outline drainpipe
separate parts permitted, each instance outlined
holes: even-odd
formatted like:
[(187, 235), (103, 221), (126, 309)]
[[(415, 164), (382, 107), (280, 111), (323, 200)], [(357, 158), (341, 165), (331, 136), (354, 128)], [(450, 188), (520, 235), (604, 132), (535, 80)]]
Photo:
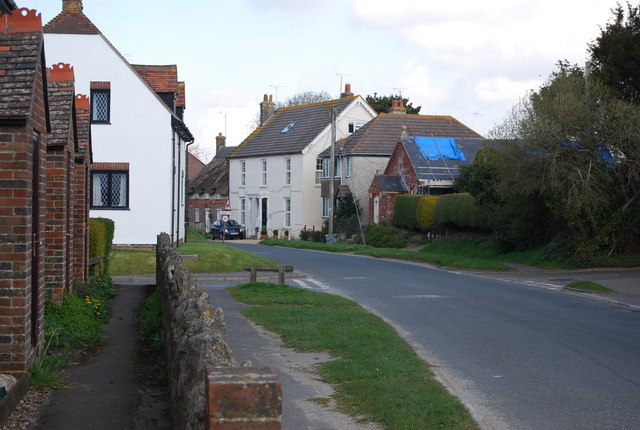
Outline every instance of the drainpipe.
[(171, 233), (171, 240), (174, 244), (174, 233), (173, 229), (175, 217), (175, 199), (176, 189), (175, 191), (176, 177), (175, 148), (176, 132), (172, 127), (172, 182), (171, 213), (171, 225), (170, 229)]
[(181, 189), (181, 185), (184, 181), (184, 177), (182, 175), (181, 166), (181, 153), (180, 148), (182, 139), (180, 136), (177, 140), (177, 153), (178, 165), (177, 174), (178, 178), (177, 189), (177, 204), (176, 213), (177, 217), (176, 224), (176, 248), (179, 244), (179, 238), (180, 216), (180, 202), (183, 201), (183, 194)]
[[(184, 221), (185, 227), (184, 243), (188, 242), (187, 241), (188, 214), (188, 210), (187, 187), (185, 186), (185, 214)], [(185, 181), (188, 181), (188, 172), (189, 174), (188, 167), (189, 163), (188, 152), (189, 146), (196, 142), (192, 141), (186, 144), (185, 151), (185, 170), (187, 174)]]

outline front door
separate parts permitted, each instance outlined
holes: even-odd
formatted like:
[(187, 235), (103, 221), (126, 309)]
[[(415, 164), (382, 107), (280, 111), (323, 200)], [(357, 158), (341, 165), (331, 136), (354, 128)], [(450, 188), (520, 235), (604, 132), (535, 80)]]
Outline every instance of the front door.
[(262, 200), (261, 215), (262, 213), (261, 220), (261, 227), (264, 229), (268, 228), (267, 227), (267, 216), (268, 212), (267, 207), (267, 198), (263, 198)]

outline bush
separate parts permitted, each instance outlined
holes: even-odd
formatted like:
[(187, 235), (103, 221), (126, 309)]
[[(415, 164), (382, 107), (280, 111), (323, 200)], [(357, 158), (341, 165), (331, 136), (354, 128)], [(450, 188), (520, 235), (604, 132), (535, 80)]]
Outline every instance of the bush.
[(115, 225), (112, 220), (105, 218), (91, 218), (89, 221), (89, 258), (104, 257), (98, 266), (97, 273), (91, 273), (94, 275), (103, 275), (109, 272), (109, 260), (112, 247), (115, 229)]
[(406, 238), (395, 228), (384, 224), (378, 225), (370, 225), (367, 230), (365, 237), (367, 245), (368, 245), (380, 248), (403, 248), (406, 246), (407, 242)]
[(435, 209), (439, 196), (427, 195), (425, 196), (421, 196), (417, 203), (416, 212), (416, 219), (418, 226), (422, 232), (429, 232), (434, 223), (434, 219)]
[(404, 228), (408, 230), (414, 231), (418, 230), (418, 225), (416, 215), (418, 202), (422, 196), (416, 195), (398, 195), (395, 201), (394, 208), (394, 216), (392, 222), (396, 227)]
[(439, 225), (454, 225), (461, 228), (467, 228), (484, 230), (488, 230), (488, 212), (486, 208), (479, 206), (473, 196), (468, 193), (455, 193), (441, 196), (435, 205), (435, 211), (434, 215), (435, 223)]
[(311, 240), (314, 242), (324, 242), (324, 235), (322, 231), (320, 230), (316, 230), (312, 232)]
[(306, 230), (302, 230), (300, 234), (300, 240), (307, 241), (309, 240), (309, 232)]

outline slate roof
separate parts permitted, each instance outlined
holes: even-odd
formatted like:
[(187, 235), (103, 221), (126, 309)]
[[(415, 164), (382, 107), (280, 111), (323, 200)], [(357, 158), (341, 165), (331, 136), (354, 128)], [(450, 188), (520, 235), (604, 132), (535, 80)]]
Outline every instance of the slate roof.
[(8, 33), (0, 32), (0, 119), (27, 119), (31, 113), (33, 95), (40, 63), (44, 68), (43, 49), (43, 36), (41, 32), (24, 32)]
[(0, 0), (0, 12), (9, 12), (9, 11), (17, 9), (17, 7), (14, 1), (15, 0)]
[[(404, 147), (419, 179), (424, 181), (433, 180), (451, 180), (457, 178), (460, 173), (460, 167), (463, 163), (462, 161), (447, 159), (443, 157), (437, 160), (431, 161), (426, 160), (421, 154), (419, 149), (412, 137), (401, 139), (401, 143)], [(464, 153), (466, 160), (466, 164), (472, 164), (478, 151), (483, 148), (486, 140), (482, 138), (456, 138), (455, 141), (457, 148)]]
[(229, 191), (229, 160), (222, 154), (231, 152), (238, 147), (221, 147), (217, 152), (215, 157), (211, 160), (197, 177), (190, 183), (189, 189), (189, 194), (206, 192), (212, 194), (217, 193), (223, 195), (228, 195)]
[(43, 27), (44, 33), (65, 34), (79, 34), (94, 35), (101, 34), (100, 30), (96, 27), (82, 11), (81, 5), (79, 8), (71, 8), (67, 10), (64, 10)]
[(300, 153), (324, 130), (331, 124), (331, 111), (335, 107), (339, 115), (360, 96), (354, 96), (322, 102), (280, 108), (268, 122), (259, 127), (240, 144), (230, 157), (237, 158), (267, 155), (275, 155)]
[[(483, 137), (451, 116), (403, 114), (395, 114), (381, 113), (348, 137), (342, 140), (344, 151), (347, 155), (368, 155), (391, 156), (396, 145), (402, 136), (403, 129), (406, 127), (407, 136), (423, 136), (465, 138), (481, 138)], [(329, 157), (329, 150), (322, 152), (321, 157)]]
[(378, 182), (382, 191), (389, 192), (405, 193), (408, 191), (405, 185), (400, 176), (390, 175), (376, 175), (374, 180)]
[(132, 64), (132, 66), (145, 81), (152, 87), (154, 91), (161, 93), (176, 93), (178, 90), (177, 69), (177, 65), (138, 65)]
[(49, 108), (51, 124), (51, 131), (48, 133), (47, 142), (48, 147), (54, 146), (61, 147), (68, 145), (70, 137), (75, 141), (75, 131), (73, 127), (75, 111), (74, 108), (74, 81), (54, 81), (51, 78), (48, 83)]

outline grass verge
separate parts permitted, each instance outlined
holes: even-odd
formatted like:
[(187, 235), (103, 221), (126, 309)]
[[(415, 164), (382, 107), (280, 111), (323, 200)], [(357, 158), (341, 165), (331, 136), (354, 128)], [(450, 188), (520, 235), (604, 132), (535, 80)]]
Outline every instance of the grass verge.
[(392, 328), (379, 318), (369, 313), (352, 301), (336, 296), (280, 285), (261, 283), (241, 285), (229, 288), (230, 294), (239, 301), (257, 306), (241, 311), (257, 323), (272, 331), (279, 333), (287, 346), (300, 351), (328, 351), (336, 360), (320, 364), (319, 372), (323, 378), (334, 385), (336, 390), (335, 398), (341, 410), (354, 415), (365, 416), (374, 421), (384, 423), (387, 429), (394, 430), (422, 428), (435, 429), (478, 429), (477, 425), (461, 402), (446, 391), (434, 378), (427, 364), (419, 358), (415, 352)]
[(75, 286), (73, 294), (64, 294), (62, 303), (58, 303), (48, 300), (45, 305), (45, 351), (34, 362), (29, 369), (29, 384), (34, 387), (47, 388), (60, 388), (64, 386), (64, 381), (61, 375), (61, 370), (68, 365), (71, 359), (83, 349), (99, 343), (102, 339), (102, 325), (108, 320), (109, 312), (108, 299), (116, 294), (110, 277), (106, 276), (101, 278), (92, 278), (87, 284)]
[(566, 288), (588, 292), (601, 292), (610, 293), (615, 291), (598, 283), (590, 281), (576, 281), (567, 285)]
[(281, 246), (300, 249), (318, 250), (332, 252), (357, 254), (379, 258), (387, 258), (411, 261), (432, 263), (440, 266), (465, 269), (486, 270), (505, 271), (513, 269), (504, 264), (496, 258), (487, 258), (475, 255), (471, 252), (466, 254), (448, 250), (444, 246), (433, 250), (426, 247), (419, 251), (389, 248), (378, 248), (365, 245), (340, 243), (328, 244), (296, 240), (289, 241), (273, 239), (269, 239), (260, 241), (260, 244), (272, 246)]
[[(244, 265), (257, 264), (271, 265), (275, 264), (272, 260), (261, 257), (219, 242), (210, 241), (207, 236), (188, 228), (188, 241), (178, 247), (178, 252), (182, 254), (198, 255), (198, 261), (185, 260), (184, 263), (191, 273), (211, 273), (238, 272), (242, 271)], [(112, 275), (155, 274), (155, 251), (133, 250), (112, 250), (110, 270)]]

